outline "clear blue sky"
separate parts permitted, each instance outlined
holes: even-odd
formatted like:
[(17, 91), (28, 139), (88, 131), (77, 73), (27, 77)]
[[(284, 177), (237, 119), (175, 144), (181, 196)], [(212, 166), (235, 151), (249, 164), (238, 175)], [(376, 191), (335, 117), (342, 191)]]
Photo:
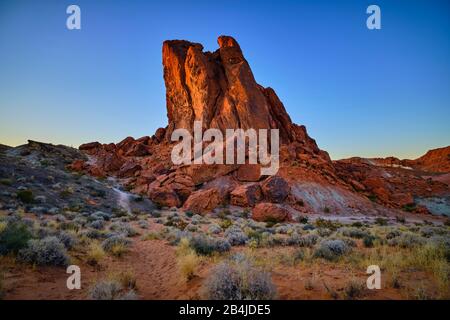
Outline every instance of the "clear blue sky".
[[(369, 157), (394, 155), (403, 158), (415, 158), (428, 149), (450, 145), (450, 1), (401, 0), (381, 1), (236, 1), (120, 1), (66, 0), (44, 1), (0, 0), (0, 144), (19, 145), (30, 139), (77, 146), (88, 141), (117, 142), (129, 135), (136, 137), (152, 134), (159, 127), (166, 125), (165, 90), (162, 75), (161, 52), (162, 42), (167, 39), (186, 39), (204, 44), (206, 50), (215, 50), (217, 36), (224, 34), (234, 36), (240, 44), (258, 82), (274, 88), (295, 122), (306, 125), (311, 136), (335, 159), (356, 155)], [(77, 31), (66, 30), (66, 7), (71, 4), (80, 5), (82, 13), (82, 29)], [(379, 4), (382, 14), (382, 30), (371, 31), (366, 28), (366, 7), (371, 4)]]

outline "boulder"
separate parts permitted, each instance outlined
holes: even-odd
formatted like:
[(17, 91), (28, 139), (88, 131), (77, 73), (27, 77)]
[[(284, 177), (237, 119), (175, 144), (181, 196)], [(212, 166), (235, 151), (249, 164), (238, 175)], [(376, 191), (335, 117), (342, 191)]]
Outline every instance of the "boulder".
[(151, 200), (156, 204), (162, 207), (179, 207), (181, 206), (181, 202), (178, 196), (175, 191), (166, 186), (164, 187), (156, 187), (149, 190), (149, 194), (148, 195)]
[(251, 183), (253, 184), (241, 185), (234, 189), (231, 193), (230, 204), (243, 207), (250, 207), (255, 205), (257, 201), (261, 200), (262, 194), (260, 186), (256, 183)]
[(266, 200), (276, 203), (280, 203), (284, 201), (288, 195), (290, 191), (290, 186), (282, 177), (278, 176), (271, 176), (264, 181), (261, 185), (262, 192)]
[(208, 189), (201, 189), (191, 194), (184, 204), (183, 206), (183, 210), (192, 212), (197, 214), (204, 215), (210, 212), (214, 209), (221, 205), (223, 200), (220, 195), (220, 193), (217, 189), (212, 188)]
[(282, 222), (291, 220), (290, 212), (282, 205), (278, 204), (270, 203), (259, 203), (253, 208), (252, 213), (252, 219), (256, 221), (265, 222)]

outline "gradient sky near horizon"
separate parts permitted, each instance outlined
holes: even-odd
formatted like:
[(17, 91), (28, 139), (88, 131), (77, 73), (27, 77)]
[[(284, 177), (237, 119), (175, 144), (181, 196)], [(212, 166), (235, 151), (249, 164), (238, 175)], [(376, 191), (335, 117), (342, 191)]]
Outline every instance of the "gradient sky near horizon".
[[(294, 122), (306, 125), (309, 133), (334, 159), (356, 156), (368, 157), (393, 155), (402, 158), (416, 158), (429, 149), (450, 145), (450, 1), (362, 1), (358, 0), (324, 1), (187, 1), (122, 1), (62, 0), (48, 1), (0, 0), (0, 143), (14, 145), (25, 143), (27, 139), (77, 146), (89, 141), (117, 142), (130, 135), (136, 137), (153, 134), (156, 129), (167, 124), (161, 57), (162, 42), (167, 39), (185, 39), (202, 43), (207, 51), (217, 50), (216, 38), (222, 33), (237, 38), (259, 84), (274, 88)], [(69, 31), (66, 27), (66, 7), (75, 3), (81, 7), (82, 30)], [(373, 31), (366, 28), (366, 8), (371, 4), (380, 5), (382, 17), (382, 29)]]

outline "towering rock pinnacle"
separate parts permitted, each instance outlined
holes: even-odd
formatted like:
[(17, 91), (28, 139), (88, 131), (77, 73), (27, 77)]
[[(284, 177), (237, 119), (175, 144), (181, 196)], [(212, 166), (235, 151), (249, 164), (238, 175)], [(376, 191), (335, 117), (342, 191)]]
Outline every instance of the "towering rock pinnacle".
[(214, 52), (204, 52), (201, 44), (178, 40), (165, 41), (163, 45), (163, 57), (164, 75), (169, 125), (167, 132), (168, 138), (174, 129), (183, 128), (192, 131), (194, 121), (202, 121), (204, 128), (217, 128), (225, 132), (225, 129), (279, 129), (282, 142), (304, 141), (309, 139), (304, 127), (293, 124), (283, 105), (272, 88), (263, 88), (256, 82), (250, 67), (243, 55), (241, 48), (234, 38), (221, 35), (218, 39), (219, 49)]

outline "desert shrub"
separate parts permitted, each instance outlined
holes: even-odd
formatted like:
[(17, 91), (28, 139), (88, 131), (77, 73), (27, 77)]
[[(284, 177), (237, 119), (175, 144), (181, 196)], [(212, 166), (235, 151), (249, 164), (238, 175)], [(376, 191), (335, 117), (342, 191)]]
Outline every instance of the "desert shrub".
[(65, 247), (66, 249), (70, 249), (74, 247), (77, 243), (78, 242), (77, 238), (73, 235), (67, 232), (63, 231), (59, 231), (56, 235), (56, 236)]
[(195, 251), (197, 253), (201, 255), (210, 255), (216, 252), (222, 253), (230, 250), (231, 246), (228, 240), (221, 238), (215, 238), (204, 235), (195, 235), (190, 238), (190, 245)]
[(327, 228), (318, 228), (317, 230), (317, 234), (322, 237), (329, 237), (333, 232), (333, 231)]
[(375, 224), (382, 226), (384, 226), (388, 225), (388, 220), (384, 218), (380, 217), (378, 217), (374, 220)]
[(376, 238), (375, 237), (371, 235), (368, 235), (363, 238), (363, 245), (368, 248), (370, 248), (374, 246), (374, 242)]
[(400, 231), (395, 229), (390, 231), (386, 234), (386, 238), (387, 240), (392, 239), (401, 235), (401, 232)]
[(355, 279), (351, 279), (351, 280), (347, 282), (344, 288), (344, 297), (347, 299), (355, 299), (363, 296), (364, 295), (365, 287), (364, 283)]
[(34, 196), (32, 191), (30, 190), (21, 190), (17, 192), (17, 198), (24, 203), (28, 203), (27, 204), (35, 202), (34, 201)]
[(100, 220), (95, 220), (90, 223), (89, 226), (90, 227), (94, 229), (100, 230), (104, 228), (105, 223), (103, 219), (98, 219)]
[(146, 233), (142, 238), (142, 240), (146, 241), (149, 240), (158, 240), (162, 239), (162, 237), (160, 233), (153, 231)]
[(297, 245), (301, 247), (310, 247), (314, 246), (317, 242), (319, 238), (316, 234), (309, 234), (301, 236), (296, 233), (293, 233), (288, 240), (288, 244), (293, 245)]
[(200, 215), (196, 214), (192, 216), (191, 221), (192, 224), (199, 224), (203, 221), (203, 217)]
[(127, 248), (131, 243), (131, 241), (127, 239), (122, 235), (114, 235), (102, 241), (102, 248), (107, 252), (111, 253), (114, 247), (119, 246), (121, 246)]
[(287, 234), (290, 229), (287, 225), (280, 225), (276, 227), (275, 228), (275, 233), (283, 234)]
[(353, 227), (354, 227), (358, 228), (363, 227), (363, 223), (359, 221), (355, 221), (357, 222), (354, 222), (350, 225)]
[(418, 246), (423, 245), (425, 242), (423, 238), (415, 234), (411, 233), (402, 233), (400, 236), (393, 238), (388, 241), (389, 246), (397, 246), (403, 248), (412, 248)]
[(120, 222), (115, 222), (110, 225), (110, 230), (122, 234), (127, 237), (131, 237), (136, 235), (138, 234), (136, 230), (129, 225), (128, 223)]
[(337, 230), (340, 226), (341, 225), (337, 222), (333, 222), (333, 221), (321, 218), (318, 218), (315, 222), (315, 226), (318, 228), (325, 228), (329, 229), (333, 231)]
[(420, 229), (420, 234), (424, 237), (429, 238), (434, 236), (435, 235), (443, 235), (448, 234), (448, 231), (442, 228), (431, 226), (425, 226), (421, 228)]
[(339, 229), (342, 235), (353, 238), (362, 239), (360, 238), (368, 237), (370, 234), (366, 231), (359, 229), (355, 227), (344, 227)]
[(57, 238), (53, 236), (50, 236), (43, 239), (35, 239), (29, 240), (28, 245), (26, 248), (20, 250), (18, 256), (20, 261), (22, 261), (39, 265), (44, 265), (67, 266), (70, 261), (65, 248), (62, 242)]
[(139, 227), (141, 227), (143, 229), (147, 229), (149, 227), (149, 223), (145, 220), (139, 220), (138, 223)]
[(252, 228), (247, 228), (246, 232), (247, 236), (248, 237), (250, 241), (253, 241), (257, 244), (255, 245), (260, 245), (263, 239), (263, 233), (257, 230), (251, 229)]
[(29, 229), (25, 224), (20, 221), (16, 222), (2, 222), (2, 229), (4, 229), (0, 231), (0, 255), (5, 255), (10, 253), (17, 254), (18, 251), (26, 247), (29, 240), (33, 237)]
[(337, 259), (344, 254), (348, 253), (351, 249), (343, 240), (338, 239), (334, 240), (323, 240), (316, 248), (314, 252), (314, 257), (317, 257), (332, 261)]
[(199, 258), (195, 252), (192, 253), (184, 256), (177, 257), (177, 261), (178, 267), (182, 276), (188, 281), (195, 277), (195, 272), (199, 263)]
[(110, 254), (116, 257), (122, 257), (127, 251), (128, 253), (128, 246), (125, 245), (121, 243), (116, 243), (118, 244), (114, 244), (109, 251)]
[(59, 228), (62, 230), (71, 230), (76, 232), (80, 230), (81, 229), (81, 225), (76, 222), (75, 223), (75, 219), (74, 221), (66, 222), (62, 222), (59, 224)]
[(248, 239), (248, 237), (242, 230), (242, 229), (236, 226), (231, 226), (225, 231), (224, 235), (229, 242), (232, 246), (237, 245), (241, 245), (245, 244)]
[(128, 290), (128, 291), (118, 296), (117, 300), (138, 300), (139, 298), (135, 291), (133, 290)]
[(442, 251), (446, 260), (450, 262), (450, 238), (447, 236), (434, 236), (430, 238), (429, 243), (430, 244), (435, 246), (441, 248)]
[(208, 228), (208, 233), (215, 234), (219, 234), (222, 230), (221, 226), (220, 226), (217, 224), (211, 224)]
[(126, 292), (123, 292), (123, 288), (120, 282), (116, 280), (104, 280), (96, 283), (90, 290), (89, 294), (89, 298), (95, 300), (136, 300), (137, 296), (133, 290), (130, 290)]
[(241, 262), (224, 262), (216, 266), (212, 271), (210, 275), (205, 282), (204, 288), (207, 298), (213, 300), (239, 300), (243, 299), (252, 300), (265, 300), (274, 299), (276, 295), (276, 289), (272, 282), (271, 277), (269, 273), (256, 267), (251, 263), (247, 261)]
[(98, 266), (105, 256), (105, 252), (101, 245), (93, 241), (90, 245), (86, 255), (87, 257), (87, 263), (92, 266)]
[(83, 235), (90, 239), (98, 239), (105, 238), (105, 233), (96, 229), (90, 229), (85, 231), (81, 234)]
[(188, 238), (183, 238), (179, 243), (176, 251), (177, 255), (177, 262), (180, 272), (184, 278), (188, 281), (192, 279), (195, 275), (195, 272), (200, 261), (200, 260), (195, 251), (191, 247)]
[(233, 224), (232, 220), (228, 219), (224, 219), (219, 222), (221, 228), (223, 229), (227, 229), (233, 225)]
[(131, 269), (129, 269), (120, 272), (112, 276), (112, 279), (118, 281), (124, 289), (137, 289), (137, 281), (136, 277), (134, 273)]

